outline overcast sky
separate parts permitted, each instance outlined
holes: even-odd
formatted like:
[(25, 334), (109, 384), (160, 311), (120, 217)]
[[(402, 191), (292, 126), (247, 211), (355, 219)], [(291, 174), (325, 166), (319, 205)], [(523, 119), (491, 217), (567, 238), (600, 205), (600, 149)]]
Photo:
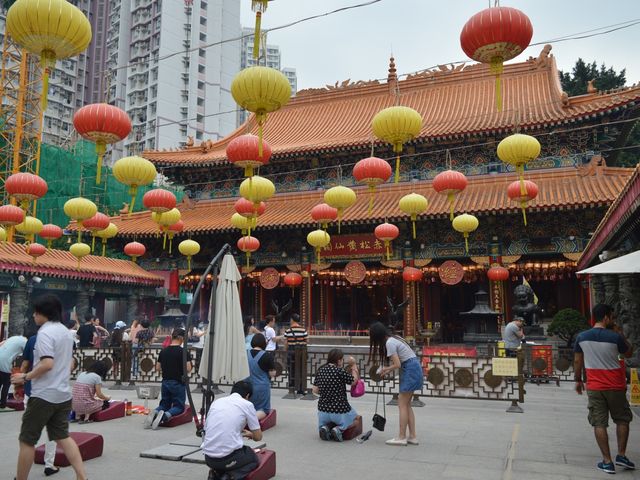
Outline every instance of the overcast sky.
[[(320, 87), (350, 78), (352, 81), (386, 78), (390, 52), (395, 56), (398, 73), (406, 73), (467, 58), (459, 45), (459, 33), (470, 16), (489, 6), (488, 0), (383, 0), (378, 3), (316, 19), (269, 34), (268, 43), (281, 46), (282, 66), (297, 69), (298, 89)], [(556, 38), (640, 18), (640, 0), (513, 0), (500, 5), (518, 8), (528, 15), (534, 27), (533, 43), (542, 42)], [(570, 70), (579, 56), (588, 61), (604, 62), (617, 70), (627, 68), (627, 86), (640, 81), (640, 24), (622, 30), (586, 39), (552, 43), (555, 57), (560, 69)], [(327, 12), (339, 8), (366, 2), (368, 0), (273, 0), (263, 16), (263, 28), (276, 27), (302, 18)], [(240, 0), (242, 4), (242, 24), (247, 27), (253, 26), (254, 18), (250, 0)], [(514, 61), (538, 55), (543, 46), (535, 46), (528, 49)]]

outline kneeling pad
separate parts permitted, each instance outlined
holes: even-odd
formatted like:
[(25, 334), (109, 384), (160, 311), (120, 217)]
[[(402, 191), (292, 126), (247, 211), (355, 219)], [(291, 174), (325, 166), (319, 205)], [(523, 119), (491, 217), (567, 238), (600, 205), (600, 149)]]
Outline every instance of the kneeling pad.
[(276, 411), (275, 409), (271, 409), (267, 416), (260, 420), (259, 421), (261, 430), (264, 431), (276, 425), (277, 415)]
[(173, 427), (189, 423), (192, 421), (191, 406), (187, 405), (182, 413), (179, 414), (172, 417), (168, 422), (164, 422), (159, 425), (161, 427)]
[[(86, 432), (70, 432), (70, 437), (77, 443), (83, 462), (95, 458), (99, 457), (103, 454), (104, 441), (102, 436), (98, 434)], [(57, 466), (64, 467), (71, 465), (70, 464), (62, 448), (57, 445), (54, 464)], [(40, 464), (44, 464), (44, 457), (45, 447), (43, 443), (35, 449), (35, 463)]]
[(6, 404), (6, 406), (13, 409), (17, 411), (23, 411), (25, 408), (24, 403), (21, 399), (20, 401), (16, 400), (13, 396), (11, 396), (7, 399)]
[(276, 453), (273, 451), (264, 449), (256, 452), (259, 462), (258, 467), (249, 473), (245, 478), (245, 480), (266, 480), (276, 476)]
[(114, 401), (116, 402), (111, 402), (108, 408), (94, 413), (90, 416), (90, 420), (97, 422), (99, 422), (125, 417), (125, 403), (121, 401)]
[(350, 440), (362, 434), (363, 429), (362, 422), (362, 418), (359, 414), (350, 426), (342, 432), (343, 434), (343, 440)]

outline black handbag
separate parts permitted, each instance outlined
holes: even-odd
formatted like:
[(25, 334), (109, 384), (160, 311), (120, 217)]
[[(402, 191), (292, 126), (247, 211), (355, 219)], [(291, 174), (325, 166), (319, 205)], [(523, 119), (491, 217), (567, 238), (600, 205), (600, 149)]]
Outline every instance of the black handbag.
[[(380, 431), (384, 431), (385, 426), (386, 422), (386, 405), (384, 395), (383, 387), (381, 385), (376, 395), (376, 404), (375, 411), (374, 415), (372, 419), (373, 427), (374, 428)], [(380, 415), (377, 413), (378, 403), (380, 392), (382, 392), (383, 415)]]

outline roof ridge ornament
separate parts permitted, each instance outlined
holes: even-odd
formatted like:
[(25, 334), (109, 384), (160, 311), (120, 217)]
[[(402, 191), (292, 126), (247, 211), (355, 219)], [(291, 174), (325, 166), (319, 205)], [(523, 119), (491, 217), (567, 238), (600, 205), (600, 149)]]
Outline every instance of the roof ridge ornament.
[(387, 80), (390, 95), (398, 95), (398, 82), (397, 71), (395, 67), (395, 63), (393, 55), (391, 55), (389, 63), (388, 75)]

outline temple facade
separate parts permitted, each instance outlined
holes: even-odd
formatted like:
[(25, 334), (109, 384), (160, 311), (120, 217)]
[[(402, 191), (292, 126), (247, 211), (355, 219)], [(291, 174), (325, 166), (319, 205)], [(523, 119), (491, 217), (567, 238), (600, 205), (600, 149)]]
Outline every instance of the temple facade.
[[(569, 306), (586, 312), (590, 304), (586, 284), (575, 277), (576, 263), (604, 214), (632, 175), (632, 169), (615, 167), (617, 154), (639, 114), (640, 86), (571, 97), (562, 91), (554, 57), (547, 45), (538, 57), (505, 66), (502, 81), (503, 110), (495, 109), (495, 79), (485, 64), (442, 66), (399, 79), (392, 58), (386, 81), (349, 81), (301, 91), (285, 107), (269, 115), (263, 133), (273, 152), (270, 162), (258, 172), (275, 183), (277, 193), (268, 203), (254, 233), (262, 247), (252, 254), (247, 268), (243, 253), (237, 256), (243, 266), (242, 296), (244, 313), (258, 319), (292, 299), (309, 329), (319, 332), (363, 331), (376, 319), (394, 325), (410, 337), (435, 335), (443, 341), (458, 342), (470, 336), (498, 331), (501, 323), (510, 320), (514, 287), (526, 280), (534, 290), (545, 318)], [(186, 229), (173, 243), (190, 236), (203, 246), (190, 272), (182, 277), (181, 289), (192, 289), (205, 265), (225, 242), (234, 246), (241, 235), (230, 223), (243, 171), (226, 160), (225, 148), (236, 136), (259, 131), (254, 115), (242, 127), (220, 142), (189, 143), (183, 148), (143, 153), (171, 183), (182, 185), (187, 195), (179, 207)], [(372, 137), (371, 120), (378, 111), (393, 105), (405, 105), (418, 111), (424, 120), (420, 134), (403, 147), (399, 182), (378, 186), (371, 210), (367, 186), (358, 186), (351, 174), (354, 163), (372, 155), (393, 161), (392, 146)], [(510, 201), (505, 190), (517, 177), (515, 170), (497, 159), (496, 146), (504, 137), (517, 132), (535, 136), (543, 147), (541, 155), (526, 166), (525, 178), (538, 184), (539, 196), (528, 205), (526, 227), (518, 204)], [(312, 207), (323, 202), (323, 191), (337, 184), (353, 187), (359, 197), (355, 205), (345, 210), (340, 227), (330, 223), (331, 244), (323, 250), (319, 265), (305, 236), (318, 226), (309, 215)], [(169, 255), (156, 238), (159, 229), (148, 212), (113, 218), (123, 243), (133, 238), (145, 242), (149, 253), (144, 267), (168, 271), (186, 267), (177, 254)], [(469, 236), (469, 252), (461, 234), (452, 229), (447, 198), (434, 192), (431, 179), (449, 167), (465, 174), (470, 184), (455, 200), (455, 213), (471, 213), (479, 219), (479, 228)], [(459, 314), (473, 309), (475, 292), (488, 291), (492, 308), (499, 313), (497, 325), (469, 324)], [(411, 192), (423, 194), (429, 201), (427, 212), (418, 216), (414, 240), (410, 218), (399, 210), (398, 199)], [(400, 228), (400, 236), (393, 242), (390, 258), (386, 259), (384, 245), (373, 236), (374, 227), (386, 220)], [(489, 282), (485, 272), (494, 263), (509, 268), (510, 278), (503, 282)], [(422, 270), (424, 278), (417, 282), (404, 282), (401, 269), (408, 264)], [(291, 289), (282, 280), (288, 271), (302, 272), (302, 286)], [(206, 315), (206, 295), (202, 295), (201, 318)], [(398, 308), (405, 314), (398, 324)]]

